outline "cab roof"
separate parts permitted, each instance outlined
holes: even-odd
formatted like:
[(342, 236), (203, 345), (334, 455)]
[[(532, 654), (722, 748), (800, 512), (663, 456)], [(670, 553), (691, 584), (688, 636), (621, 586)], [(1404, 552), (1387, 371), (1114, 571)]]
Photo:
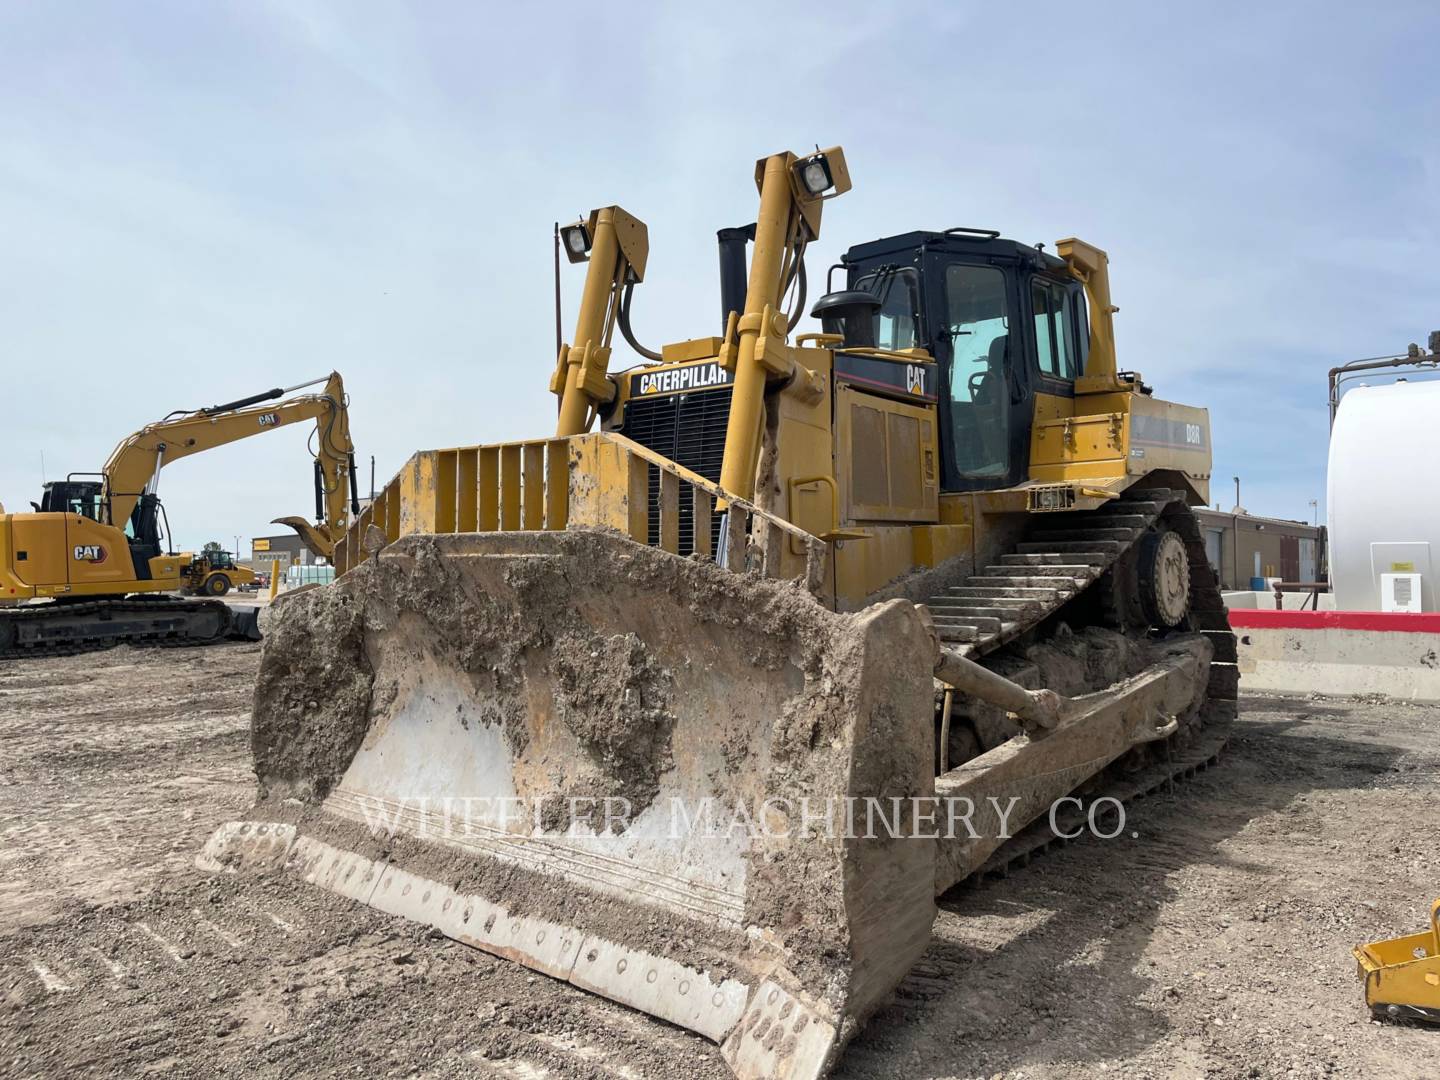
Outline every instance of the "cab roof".
[(1037, 260), (1049, 270), (1059, 270), (1065, 266), (1064, 261), (1031, 245), (1002, 237), (994, 230), (972, 229), (957, 229), (946, 231), (917, 230), (856, 245), (847, 250), (842, 261), (847, 265), (866, 263), (889, 256), (915, 253), (922, 250), (984, 258), (997, 256), (1013, 258), (1022, 261)]

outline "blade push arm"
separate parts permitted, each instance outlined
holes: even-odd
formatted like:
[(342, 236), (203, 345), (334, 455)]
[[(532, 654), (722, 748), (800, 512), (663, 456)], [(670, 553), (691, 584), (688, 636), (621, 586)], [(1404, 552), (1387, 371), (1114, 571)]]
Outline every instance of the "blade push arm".
[(589, 261), (573, 344), (561, 346), (550, 388), (560, 399), (557, 435), (564, 436), (586, 433), (593, 411), (613, 399), (616, 389), (607, 376), (613, 334), (624, 291), (643, 279), (648, 252), (648, 233), (645, 224), (619, 207), (613, 205), (592, 211), (587, 220), (562, 228), (565, 250), (571, 262)]
[(343, 534), (354, 499), (353, 447), (348, 426), (348, 409), (341, 376), (332, 371), (320, 392), (279, 400), (286, 390), (277, 390), (159, 421), (136, 432), (116, 446), (105, 466), (105, 504), (109, 506), (110, 524), (124, 527), (142, 493), (155, 490), (161, 468), (177, 460), (301, 421), (316, 421), (317, 525), (298, 530), (315, 553), (328, 557), (336, 539)]
[(722, 467), (721, 487), (745, 500), (754, 497), (756, 468), (760, 455), (766, 384), (787, 378), (793, 371), (785, 343), (790, 329), (783, 309), (784, 295), (808, 244), (819, 236), (823, 201), (849, 191), (851, 184), (842, 148), (836, 147), (803, 158), (788, 152), (770, 156), (756, 164), (756, 178), (761, 197), (744, 312), (730, 315), (720, 362), (733, 372), (734, 382)]

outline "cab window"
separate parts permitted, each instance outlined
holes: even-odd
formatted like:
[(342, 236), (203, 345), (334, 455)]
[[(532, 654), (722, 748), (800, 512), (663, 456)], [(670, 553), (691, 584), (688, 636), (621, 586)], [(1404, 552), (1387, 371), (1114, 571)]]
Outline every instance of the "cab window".
[(878, 348), (895, 351), (916, 348), (920, 346), (919, 315), (919, 278), (912, 270), (897, 270), (889, 267), (865, 276), (856, 283), (855, 288), (878, 293), (883, 301), (876, 315), (876, 343)]
[(1076, 354), (1076, 336), (1073, 321), (1073, 307), (1069, 300), (1070, 291), (1062, 284), (1037, 277), (1032, 279), (1031, 294), (1038, 363), (1042, 374), (1061, 379), (1072, 380), (1080, 373)]
[(947, 327), (952, 349), (950, 394), (952, 401), (963, 402), (994, 396), (1006, 379), (1004, 368), (1009, 346), (1009, 329), (1004, 273), (996, 268), (957, 264), (946, 269)]
[(1005, 478), (1010, 471), (1009, 418), (1011, 399), (1011, 349), (1006, 274), (996, 267), (956, 263), (945, 268), (945, 334), (950, 343), (949, 404), (950, 446), (955, 473), (966, 480), (992, 484)]

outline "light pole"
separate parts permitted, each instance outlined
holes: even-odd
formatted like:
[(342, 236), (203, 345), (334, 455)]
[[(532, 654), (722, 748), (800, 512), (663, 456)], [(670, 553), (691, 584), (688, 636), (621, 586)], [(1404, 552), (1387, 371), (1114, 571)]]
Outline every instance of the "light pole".
[(1240, 581), (1238, 567), (1239, 535), (1240, 493), (1240, 478), (1235, 475), (1234, 480), (1236, 491), (1234, 509), (1233, 507), (1231, 536), (1232, 546), (1232, 588), (1238, 589)]
[(1318, 526), (1318, 500), (1314, 499), (1309, 500), (1309, 505), (1312, 510), (1312, 525), (1319, 527)]

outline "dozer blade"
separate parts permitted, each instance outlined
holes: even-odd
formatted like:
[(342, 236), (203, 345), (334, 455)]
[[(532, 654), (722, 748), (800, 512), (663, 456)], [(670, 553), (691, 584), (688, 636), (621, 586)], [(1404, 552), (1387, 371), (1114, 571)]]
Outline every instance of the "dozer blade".
[[(1167, 737), (1202, 708), (1212, 647), (1200, 634), (1144, 644), (1144, 669), (1104, 691), (1071, 699), (1022, 687), (939, 648), (926, 612), (900, 599), (850, 614), (830, 613), (801, 588), (662, 553), (603, 530), (407, 536), (325, 589), (296, 597), (276, 613), (265, 644), (252, 724), (260, 798), (249, 819), (221, 826), (196, 861), (205, 871), (283, 868), (323, 887), (714, 1039), (739, 1078), (823, 1077), (844, 1043), (888, 996), (928, 945), (937, 892), (979, 868), (1004, 841), (1135, 746)], [(935, 780), (935, 675), (1023, 718), (1027, 731)], [(979, 836), (946, 828), (957, 805), (1011, 808), (1000, 822), (979, 813)]]
[(915, 606), (898, 600), (852, 615), (832, 614), (796, 585), (749, 577), (654, 550), (601, 530), (405, 537), (325, 590), (298, 597), (277, 614), (265, 644), (252, 733), (261, 796), (249, 820), (222, 826), (196, 861), (206, 870), (285, 867), (308, 881), (715, 1039), (738, 1077), (822, 1077), (844, 1041), (886, 997), (927, 946), (934, 914), (935, 842), (882, 832), (872, 838), (843, 818), (869, 798), (887, 816), (932, 795), (934, 641)]

